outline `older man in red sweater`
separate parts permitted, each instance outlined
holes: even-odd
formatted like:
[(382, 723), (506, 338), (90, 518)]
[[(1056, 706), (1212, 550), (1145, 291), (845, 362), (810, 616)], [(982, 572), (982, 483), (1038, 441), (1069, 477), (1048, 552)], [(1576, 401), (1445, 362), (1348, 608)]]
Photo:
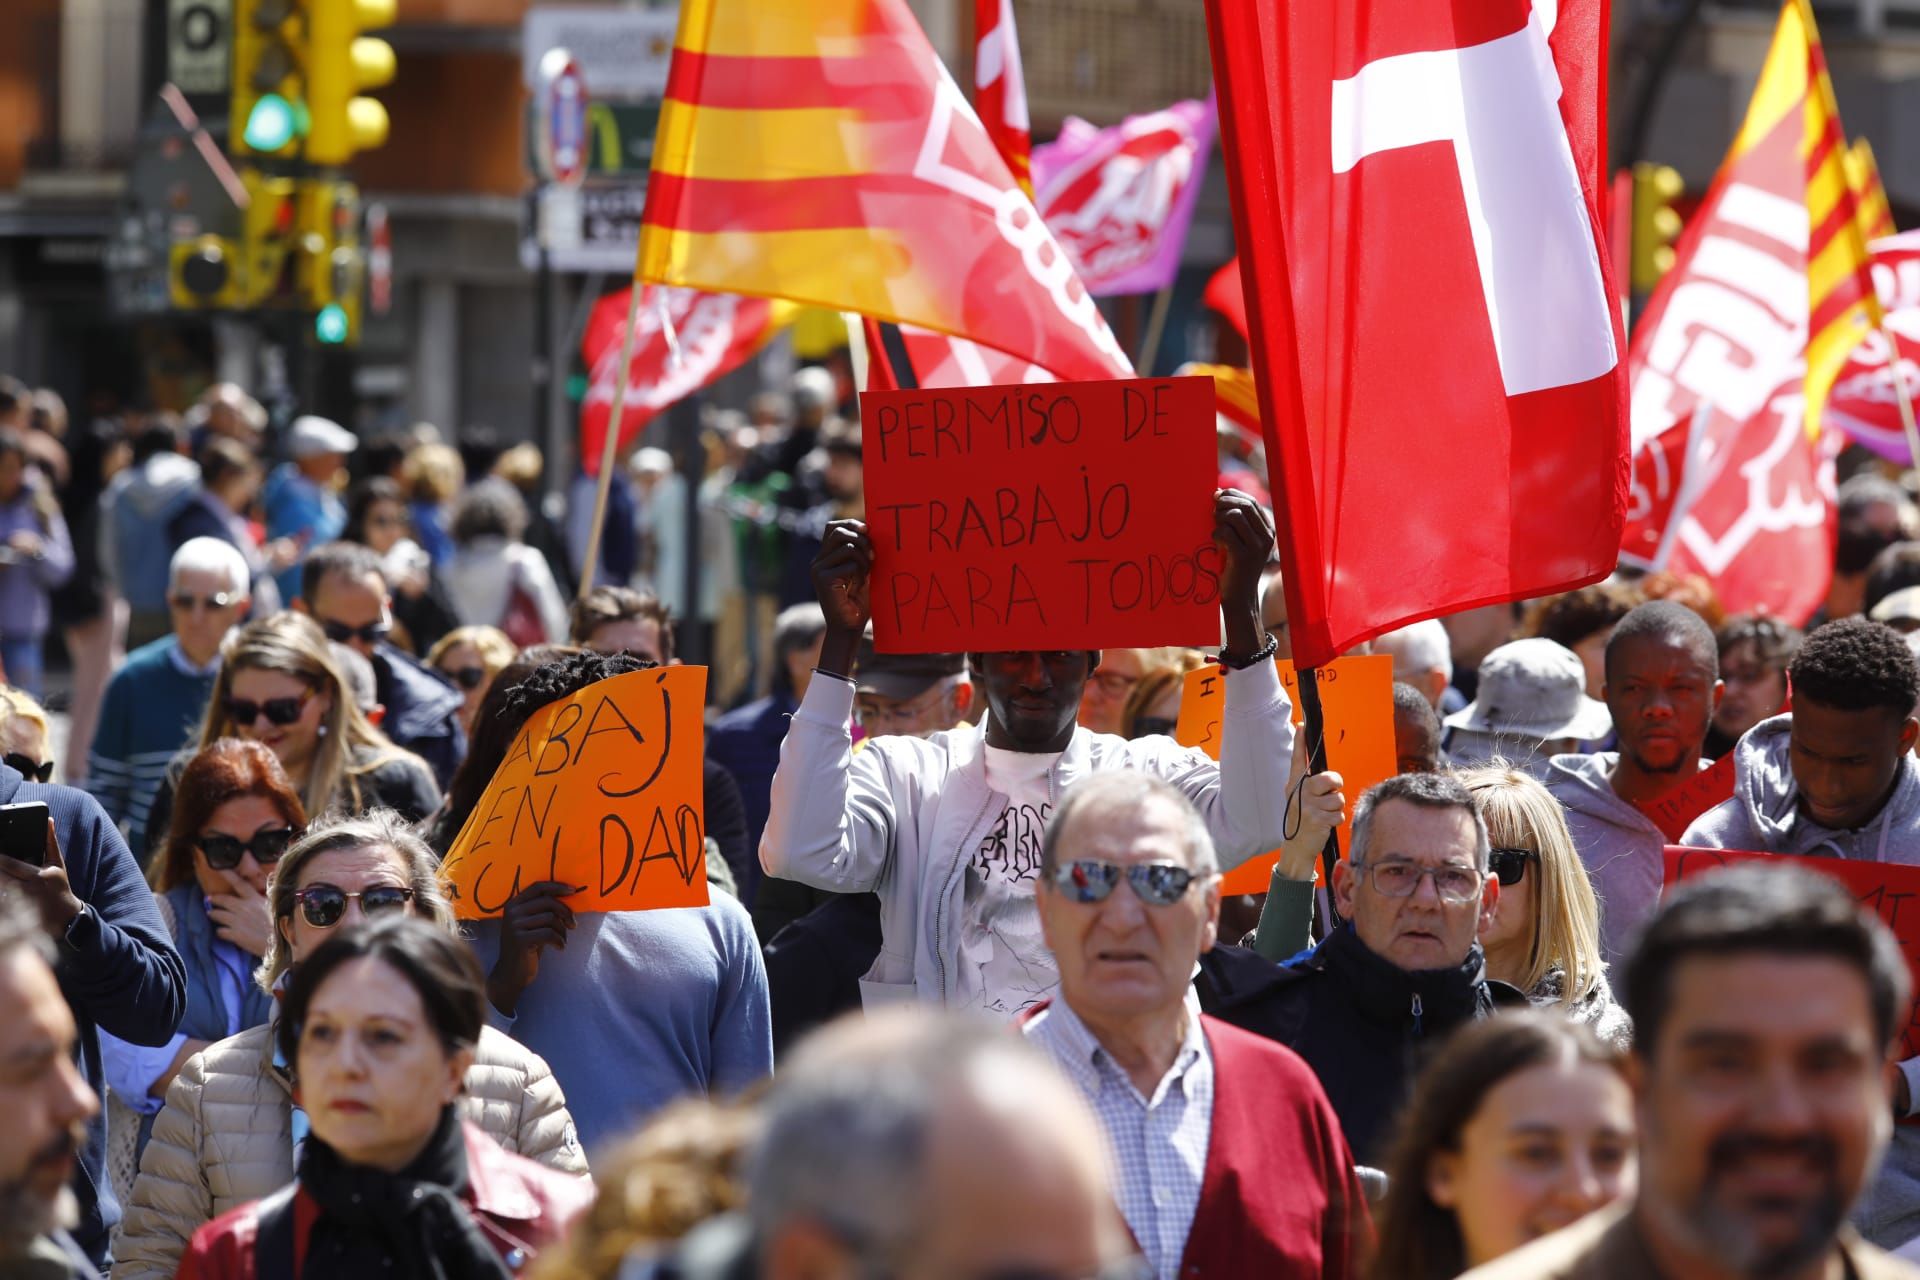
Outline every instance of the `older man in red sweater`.
[(1093, 775), (1070, 789), (1047, 829), (1036, 890), (1043, 933), (1060, 969), (1059, 999), (1032, 1012), (1022, 1024), (1028, 1037), (1051, 1053), (1092, 1104), (1109, 1137), (1120, 1210), (1146, 1260), (1160, 1280), (1203, 1280), (1207, 1277), (1348, 1278), (1362, 1273), (1372, 1237), (1367, 1208), (1339, 1122), (1314, 1073), (1292, 1051), (1201, 1014), (1190, 984), (1198, 959), (1216, 940), (1221, 895), (1216, 860), (1206, 825), (1178, 790), (1145, 774), (1114, 772)]

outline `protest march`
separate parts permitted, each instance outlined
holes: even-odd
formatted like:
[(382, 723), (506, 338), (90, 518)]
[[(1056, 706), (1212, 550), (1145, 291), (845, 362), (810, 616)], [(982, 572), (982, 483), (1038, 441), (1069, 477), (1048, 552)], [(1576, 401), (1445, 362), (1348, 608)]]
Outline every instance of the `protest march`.
[[(423, 0), (153, 0), (153, 112), (132, 155), (109, 274), (172, 375), (130, 395), (60, 389), (121, 350), (78, 322), (35, 340), (57, 357), (0, 378), (0, 1280), (500, 1279), (555, 1280), (1920, 1280), (1920, 229), (1840, 113), (1852, 59), (1901, 49), (1871, 15), (1789, 0), (1744, 5), (1741, 86), (1705, 186), (1663, 166), (1658, 95), (1704, 6), (1665, 5), (1650, 40), (1607, 0), (1200, 0), (1141, 65), (1205, 59), (1196, 96), (1160, 101), (1131, 81), (1091, 120), (1036, 106), (1028, 86), (1096, 63), (1039, 0), (689, 0), (645, 6), (510, 4), (520, 37), (445, 35)], [(378, 404), (393, 325), (394, 260), (486, 266), (481, 236), (392, 232), (465, 197), (362, 199), (397, 68), (513, 46), (525, 56), (506, 157), (525, 198), (536, 416), (492, 403), (484, 429)], [(492, 322), (476, 291), (440, 290), (401, 274), (423, 379)], [(448, 74), (436, 94), (484, 124), (494, 90)], [(43, 85), (71, 124), (90, 90)], [(1112, 40), (1151, 44), (1146, 4)]]

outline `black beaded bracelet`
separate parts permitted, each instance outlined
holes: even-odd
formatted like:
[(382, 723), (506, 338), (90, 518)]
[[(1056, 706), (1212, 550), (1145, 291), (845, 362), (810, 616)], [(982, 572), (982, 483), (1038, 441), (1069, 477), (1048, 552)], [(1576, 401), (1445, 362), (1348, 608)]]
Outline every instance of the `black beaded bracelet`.
[(1222, 649), (1218, 655), (1217, 660), (1222, 666), (1234, 670), (1244, 670), (1264, 662), (1272, 661), (1277, 654), (1279, 645), (1277, 637), (1268, 631), (1265, 643), (1257, 650), (1243, 659), (1233, 655), (1227, 649)]

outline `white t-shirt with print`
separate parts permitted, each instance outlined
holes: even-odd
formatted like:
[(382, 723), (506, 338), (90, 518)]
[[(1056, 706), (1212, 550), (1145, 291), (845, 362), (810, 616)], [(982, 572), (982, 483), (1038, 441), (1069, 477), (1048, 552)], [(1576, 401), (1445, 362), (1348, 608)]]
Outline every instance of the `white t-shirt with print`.
[(1058, 985), (1057, 968), (1042, 938), (1034, 892), (1040, 866), (1042, 839), (1052, 809), (1048, 779), (1061, 753), (1023, 753), (985, 745), (986, 778), (994, 791), (1007, 797), (1009, 804), (969, 862), (965, 874), (955, 1006), (1011, 1016), (1051, 996)]

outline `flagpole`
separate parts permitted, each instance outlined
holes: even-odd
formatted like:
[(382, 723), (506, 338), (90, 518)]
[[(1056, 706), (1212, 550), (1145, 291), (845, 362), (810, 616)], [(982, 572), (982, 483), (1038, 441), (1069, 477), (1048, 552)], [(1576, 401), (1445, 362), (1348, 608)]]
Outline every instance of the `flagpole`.
[(1882, 311), (1878, 326), (1879, 332), (1889, 349), (1889, 365), (1904, 433), (1910, 452), (1910, 467), (1920, 468), (1920, 426), (1916, 422), (1914, 406), (1905, 380), (1899, 346), (1892, 332), (1887, 328), (1885, 315)]
[(1138, 358), (1135, 363), (1137, 373), (1143, 377), (1150, 377), (1153, 362), (1162, 338), (1170, 307), (1173, 283), (1170, 279), (1168, 284), (1156, 293), (1146, 332)]
[(594, 587), (610, 491), (612, 471), (618, 446), (620, 425), (629, 384), (639, 304), (644, 289), (637, 279), (630, 287), (630, 301), (619, 359), (618, 372), (606, 435), (603, 444), (593, 513), (578, 595), (583, 600)]
[[(1325, 726), (1318, 687), (1318, 668), (1306, 667), (1297, 671), (1303, 721), (1295, 740), (1295, 751), (1299, 750), (1303, 740), (1308, 753), (1307, 778), (1327, 771)], [(1329, 830), (1321, 855), (1323, 884), (1327, 891), (1326, 899), (1328, 932), (1338, 928), (1341, 922), (1332, 895), (1333, 871), (1341, 856), (1336, 830)], [(1304, 803), (1302, 792), (1287, 797), (1286, 804)]]

